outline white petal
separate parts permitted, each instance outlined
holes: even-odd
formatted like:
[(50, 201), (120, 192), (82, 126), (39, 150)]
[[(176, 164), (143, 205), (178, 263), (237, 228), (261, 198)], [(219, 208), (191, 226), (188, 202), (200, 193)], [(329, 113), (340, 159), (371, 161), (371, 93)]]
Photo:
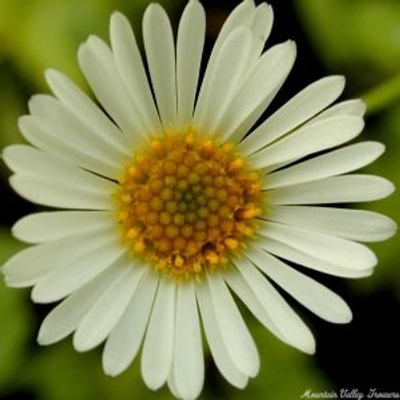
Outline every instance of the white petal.
[(311, 118), (330, 104), (337, 99), (342, 92), (344, 87), (344, 78), (340, 76), (333, 76), (321, 79), (308, 86), (300, 92), (271, 116), (252, 133), (242, 141), (238, 148), (245, 157), (278, 139)]
[[(224, 278), (229, 286), (259, 321), (272, 333), (281, 340), (287, 342), (283, 334), (271, 319), (264, 305), (256, 295), (252, 288), (243, 277), (236, 267), (224, 274)], [(248, 260), (244, 261), (248, 263)]]
[(313, 182), (294, 185), (287, 187), (275, 189), (268, 191), (268, 195), (270, 203), (276, 205), (322, 204), (372, 201), (387, 197), (394, 191), (394, 187), (392, 183), (385, 179), (380, 177), (371, 175), (353, 174), (328, 178)]
[(204, 364), (200, 324), (195, 295), (195, 290), (193, 280), (182, 284), (178, 285), (177, 290), (176, 316), (175, 325), (174, 353), (173, 362), (173, 373), (177, 392), (182, 399), (196, 399), (199, 395), (203, 386), (204, 378)]
[(111, 208), (110, 196), (115, 189), (114, 183), (79, 169), (58, 158), (29, 146), (21, 145), (14, 145), (6, 148), (3, 152), (3, 157), (7, 165), (17, 174), (10, 178), (10, 183), (18, 193), (32, 201), (45, 205), (71, 208), (104, 209)]
[(245, 0), (240, 3), (229, 15), (225, 21), (219, 33), (212, 50), (213, 55), (209, 59), (217, 57), (220, 50), (224, 43), (233, 31), (235, 31), (237, 28), (245, 26), (250, 27), (253, 23), (256, 14), (256, 10), (255, 6), (254, 1), (250, 0)]
[(363, 269), (345, 268), (328, 262), (312, 256), (300, 250), (290, 246), (285, 243), (277, 241), (271, 238), (267, 238), (264, 240), (257, 241), (257, 246), (272, 254), (297, 264), (317, 271), (336, 276), (348, 278), (360, 278), (370, 276), (373, 272), (373, 268), (367, 269)]
[(98, 234), (98, 237), (91, 241), (85, 240), (86, 246), (79, 246), (76, 250), (72, 247), (69, 249), (73, 255), (67, 261), (61, 260), (59, 266), (51, 270), (42, 278), (41, 278), (32, 291), (32, 300), (39, 303), (45, 303), (57, 301), (67, 296), (74, 291), (78, 289), (94, 278), (118, 260), (128, 250), (120, 243), (114, 229), (107, 233)]
[(119, 73), (124, 83), (132, 101), (133, 101), (140, 112), (147, 130), (150, 132), (156, 132), (160, 130), (161, 126), (160, 121), (143, 64), (142, 58), (129, 22), (125, 16), (118, 12), (112, 14), (110, 21), (110, 36), (112, 49), (116, 65)]
[(249, 128), (254, 124), (269, 105), (281, 87), (288, 75), (294, 63), (296, 52), (295, 44), (291, 40), (287, 42), (274, 46), (262, 55), (254, 69), (247, 78), (242, 87), (235, 96), (225, 113), (217, 128), (218, 132), (221, 132), (222, 140), (228, 140), (235, 143), (240, 141)]
[(396, 223), (388, 217), (371, 211), (342, 209), (325, 207), (299, 206), (276, 206), (271, 209), (268, 219), (293, 226), (302, 227), (306, 229), (341, 237), (352, 240), (365, 242), (385, 240), (394, 235), (397, 229)]
[(304, 126), (285, 137), (254, 154), (249, 157), (249, 161), (254, 168), (263, 168), (274, 164), (287, 162), (310, 155), (314, 153), (340, 145), (356, 137), (362, 130), (364, 126), (363, 120), (359, 117), (347, 116), (337, 116)]
[(102, 359), (104, 372), (111, 376), (115, 376), (121, 373), (132, 363), (138, 352), (143, 339), (150, 315), (159, 279), (148, 273), (140, 283), (127, 309), (110, 335), (106, 342)]
[[(34, 95), (29, 102), (29, 108), (38, 125), (45, 133), (47, 137), (51, 136), (62, 146), (70, 149), (87, 157), (86, 158), (80, 157), (79, 160), (83, 167), (112, 178), (114, 177), (121, 167), (121, 162), (126, 159), (127, 155), (126, 151), (123, 152), (105, 140), (95, 132), (90, 127), (74, 114), (58, 100), (51, 96), (45, 95)], [(121, 139), (121, 146), (123, 142)]]
[(273, 8), (269, 4), (265, 3), (261, 3), (256, 9), (251, 20), (248, 25), (253, 33), (254, 40), (253, 41), (253, 48), (251, 54), (251, 58), (249, 62), (249, 71), (251, 71), (252, 67), (256, 62), (263, 50), (266, 42), (270, 34), (272, 29), (274, 16), (273, 13)]
[[(117, 168), (116, 165), (112, 165), (104, 160), (100, 160), (98, 156), (91, 155), (87, 150), (90, 146), (83, 146), (78, 143), (71, 141), (67, 135), (60, 135), (60, 129), (56, 129), (44, 126), (43, 122), (36, 116), (26, 115), (18, 119), (18, 124), (24, 138), (36, 147), (56, 156), (60, 159), (72, 164), (106, 177), (113, 179), (116, 175)], [(120, 157), (121, 165), (126, 157)]]
[(194, 118), (194, 123), (200, 127), (205, 132), (209, 134), (215, 133), (219, 123), (242, 82), (243, 76), (247, 66), (252, 44), (252, 39), (251, 30), (244, 28), (237, 28), (227, 39), (222, 46), (215, 61), (212, 75), (209, 79), (209, 83), (206, 88), (202, 86), (198, 103), (199, 108), (196, 107)]
[(168, 17), (164, 9), (158, 4), (152, 3), (147, 8), (143, 18), (143, 37), (151, 80), (159, 112), (165, 129), (176, 123), (177, 117), (176, 71), (174, 40), (171, 25)]
[(66, 185), (60, 182), (50, 181), (46, 178), (34, 176), (20, 175), (15, 175), (10, 178), (10, 185), (20, 196), (34, 203), (46, 206), (62, 208), (87, 209), (98, 210), (105, 210), (110, 209), (110, 201), (109, 196), (89, 190), (85, 187), (73, 185)]
[(27, 145), (13, 145), (5, 148), (2, 155), (4, 160), (8, 166), (14, 173), (29, 176), (34, 176), (45, 177), (51, 180), (71, 180), (75, 181), (78, 185), (95, 187), (99, 190), (108, 190), (115, 185), (108, 185), (109, 181), (98, 177), (92, 174), (82, 170), (50, 154)]
[(183, 125), (190, 123), (192, 119), (195, 99), (199, 76), (202, 55), (205, 37), (205, 25), (206, 25), (204, 9), (199, 1), (189, 1), (183, 13), (179, 26), (177, 40), (177, 85), (178, 107), (178, 119), (180, 124)]
[[(57, 262), (57, 258), (52, 251), (59, 248), (64, 249), (64, 244), (58, 241), (54, 243), (47, 243), (27, 248), (18, 252), (3, 265), (1, 270), (5, 278), (5, 283), (11, 287), (28, 287), (34, 285), (37, 279), (46, 274), (51, 267)], [(50, 261), (46, 261), (49, 257)]]
[(210, 291), (211, 300), (214, 308), (216, 318), (229, 353), (237, 368), (247, 375), (253, 377), (257, 375), (259, 368), (259, 355), (253, 339), (227, 287), (221, 276), (216, 273), (207, 275), (207, 279)]
[[(28, 139), (32, 138), (35, 142), (39, 140), (39, 144), (43, 147), (41, 142), (49, 140), (51, 142), (44, 147), (57, 153), (57, 156), (71, 158), (72, 163), (77, 163), (84, 168), (91, 170), (97, 173), (114, 179), (120, 169), (122, 164), (129, 154), (125, 149), (122, 151), (111, 142), (98, 135), (91, 127), (74, 114), (63, 104), (58, 100), (51, 96), (45, 95), (34, 95), (29, 102), (29, 106), (34, 122), (30, 123), (22, 120), (20, 124), (21, 129), (25, 132)], [(38, 134), (36, 127), (42, 132)], [(119, 133), (121, 145), (123, 141)], [(67, 154), (63, 153), (67, 150)]]
[(141, 370), (144, 381), (149, 388), (155, 390), (161, 387), (167, 380), (171, 370), (173, 357), (174, 345), (174, 326), (176, 311), (175, 312), (176, 292), (176, 285), (169, 277), (163, 277), (160, 282), (152, 312), (151, 313), (149, 324), (144, 341), (141, 360)]
[(306, 123), (311, 123), (336, 116), (341, 115), (345, 115), (363, 117), (366, 110), (366, 106), (364, 102), (360, 99), (354, 99), (350, 100), (347, 100), (333, 105), (328, 108)]
[(354, 171), (371, 163), (383, 153), (385, 148), (381, 143), (375, 142), (362, 142), (356, 144), (350, 145), (300, 163), (290, 167), (266, 175), (263, 180), (263, 189), (270, 189), (317, 180)]
[(94, 242), (98, 242), (103, 233), (96, 232), (92, 234), (77, 235), (30, 247), (17, 253), (3, 265), (2, 271), (5, 276), (7, 285), (14, 287), (25, 287), (33, 285), (50, 271), (70, 262), (74, 258), (76, 254), (84, 253), (88, 247)]
[(104, 42), (97, 37), (91, 36), (85, 43), (80, 46), (78, 53), (78, 58), (80, 67), (97, 98), (104, 107), (107, 112), (123, 132), (127, 135), (129, 142), (132, 146), (138, 146), (144, 142), (147, 138), (146, 126), (135, 104), (130, 98), (125, 85), (122, 81), (119, 75), (116, 64), (110, 49)]
[[(324, 120), (329, 119), (333, 117), (344, 116), (350, 116), (362, 118), (364, 116), (366, 108), (365, 104), (362, 100), (358, 99), (344, 101), (333, 105), (332, 105), (309, 120), (302, 125), (305, 127)], [(283, 162), (281, 166), (279, 163), (268, 169), (273, 170), (278, 169), (287, 164), (287, 162)]]
[(340, 297), (324, 286), (312, 279), (290, 267), (273, 256), (259, 249), (253, 248), (249, 252), (249, 256), (256, 266), (298, 301), (311, 311), (320, 317), (332, 323), (347, 323), (351, 321), (352, 315), (350, 308)]
[(107, 142), (111, 148), (117, 149), (123, 154), (127, 154), (127, 143), (126, 138), (116, 126), (96, 104), (79, 88), (68, 78), (60, 72), (53, 70), (47, 70), (45, 74), (46, 79), (53, 92), (67, 108), (89, 128), (91, 133), (96, 135), (103, 141)]
[(255, 11), (255, 6), (253, 1), (242, 1), (229, 15), (222, 27), (214, 44), (207, 66), (204, 76), (195, 111), (197, 115), (203, 115), (203, 109), (207, 104), (204, 98), (204, 96), (208, 93), (211, 79), (213, 78), (215, 65), (217, 59), (220, 58), (220, 52), (226, 41), (235, 30), (240, 27), (251, 24)]
[(86, 351), (95, 347), (106, 339), (126, 310), (132, 297), (133, 296), (142, 277), (146, 270), (141, 266), (137, 265), (133, 265), (127, 260), (122, 260), (123, 269), (116, 279), (103, 292), (81, 321), (74, 335), (73, 340), (74, 348), (78, 351)]
[(73, 332), (77, 327), (86, 314), (97, 301), (102, 294), (115, 280), (120, 273), (122, 268), (122, 264), (115, 264), (105, 271), (92, 281), (72, 294), (53, 309), (45, 318), (40, 328), (37, 340), (39, 344), (44, 345), (52, 344), (63, 339)]
[(272, 222), (263, 222), (258, 231), (259, 233), (267, 238), (271, 238), (284, 243), (315, 258), (320, 259), (329, 263), (343, 268), (363, 270), (374, 268), (377, 262), (375, 254), (368, 248), (361, 244), (344, 239), (325, 234), (309, 231), (308, 230)]
[[(304, 352), (312, 354), (315, 350), (315, 340), (310, 330), (277, 291), (261, 273), (245, 258), (234, 261), (237, 267), (246, 281), (250, 286), (274, 324), (280, 332), (280, 335), (285, 342), (295, 347)], [(247, 253), (251, 260), (253, 256), (252, 252)]]
[(244, 388), (248, 382), (248, 376), (239, 369), (234, 362), (227, 346), (227, 343), (222, 335), (222, 331), (218, 323), (213, 305), (212, 306), (210, 291), (208, 286), (204, 281), (204, 284), (196, 285), (196, 292), (200, 311), (206, 338), (216, 365), (219, 370), (226, 380), (232, 385), (238, 388)]
[(39, 243), (57, 240), (70, 236), (80, 234), (92, 234), (99, 230), (110, 228), (115, 225), (115, 220), (108, 212), (98, 211), (62, 211), (56, 212), (42, 212), (28, 215), (19, 220), (12, 228), (13, 235), (20, 240), (30, 243)]
[(178, 399), (183, 398), (179, 393), (177, 389), (175, 380), (175, 376), (173, 373), (174, 371), (172, 370), (167, 382), (169, 390), (174, 397)]

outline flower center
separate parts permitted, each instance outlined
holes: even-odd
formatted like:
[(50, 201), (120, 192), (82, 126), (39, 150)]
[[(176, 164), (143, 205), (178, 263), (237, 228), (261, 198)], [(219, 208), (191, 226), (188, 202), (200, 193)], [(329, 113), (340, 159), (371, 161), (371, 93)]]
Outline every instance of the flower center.
[(247, 169), (246, 161), (233, 152), (233, 146), (228, 144), (220, 145), (210, 138), (198, 135), (191, 127), (182, 132), (167, 132), (164, 136), (154, 139), (140, 152), (136, 154), (121, 176), (116, 196), (118, 205), (118, 217), (123, 233), (124, 243), (131, 247), (133, 254), (142, 256), (159, 270), (163, 271), (175, 279), (184, 280), (194, 276), (198, 277), (207, 270), (214, 270), (226, 266), (230, 254), (238, 250), (253, 235), (257, 225), (257, 217), (261, 211), (261, 187), (258, 173)]

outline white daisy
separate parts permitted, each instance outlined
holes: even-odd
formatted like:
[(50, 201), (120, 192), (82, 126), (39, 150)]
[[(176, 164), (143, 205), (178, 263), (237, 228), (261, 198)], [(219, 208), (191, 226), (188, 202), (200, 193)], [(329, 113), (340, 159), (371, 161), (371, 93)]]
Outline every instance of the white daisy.
[(289, 74), (296, 56), (295, 43), (288, 41), (262, 52), (273, 22), (272, 8), (264, 3), (256, 7), (253, 1), (244, 1), (229, 15), (212, 50), (202, 82), (198, 85), (205, 32), (205, 13), (199, 1), (190, 0), (181, 19), (175, 44), (170, 22), (161, 6), (151, 3), (143, 17), (143, 34), (149, 78), (129, 23), (119, 12), (110, 17), (110, 46), (92, 35), (78, 50), (79, 64), (102, 109), (61, 73), (49, 69), (45, 76), (54, 95), (35, 95), (28, 104), (30, 113), (18, 122), (25, 139), (33, 145), (12, 145), (3, 151), (4, 160), (13, 172), (10, 185), (23, 197), (37, 204), (63, 209), (29, 215), (14, 224), (13, 235), (33, 245), (13, 256), (2, 269), (9, 287), (32, 287), (32, 300), (38, 303), (60, 302), (44, 320), (37, 339), (43, 346), (61, 340), (72, 333), (75, 350), (86, 351), (104, 342), (103, 365), (105, 372), (113, 377), (128, 368), (141, 349), (141, 370), (146, 386), (155, 390), (167, 383), (175, 397), (194, 400), (200, 393), (205, 379), (201, 324), (214, 361), (223, 376), (233, 385), (241, 389), (260, 371), (257, 348), (230, 292), (234, 292), (265, 327), (283, 341), (307, 353), (314, 353), (315, 345), (312, 333), (275, 288), (276, 284), (321, 318), (338, 324), (351, 321), (351, 310), (340, 297), (286, 263), (290, 262), (331, 275), (353, 278), (371, 275), (377, 259), (361, 242), (385, 240), (397, 230), (392, 220), (372, 212), (331, 207), (336, 203), (360, 202), (381, 199), (393, 192), (393, 185), (382, 177), (360, 174), (347, 174), (372, 162), (385, 151), (382, 144), (368, 141), (336, 148), (356, 137), (363, 129), (364, 104), (358, 99), (331, 105), (343, 91), (344, 79), (340, 76), (326, 77), (308, 86), (254, 129), (255, 125)]

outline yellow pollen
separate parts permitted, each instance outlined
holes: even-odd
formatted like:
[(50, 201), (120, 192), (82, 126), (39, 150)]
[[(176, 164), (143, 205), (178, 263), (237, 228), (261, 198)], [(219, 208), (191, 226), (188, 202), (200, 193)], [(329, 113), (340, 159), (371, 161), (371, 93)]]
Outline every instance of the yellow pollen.
[(131, 177), (135, 177), (138, 173), (137, 169), (134, 167), (132, 166), (128, 168), (128, 173)]
[(128, 230), (126, 234), (126, 238), (129, 240), (133, 240), (137, 238), (139, 235), (139, 231), (137, 229), (133, 228), (132, 228)]
[(210, 263), (211, 264), (217, 264), (219, 260), (218, 254), (215, 252), (211, 250), (209, 250), (205, 252), (205, 257)]
[(239, 209), (236, 214), (236, 217), (240, 219), (245, 220), (251, 219), (255, 217), (260, 214), (260, 209), (252, 204), (248, 206), (240, 209)]
[(190, 127), (182, 131), (169, 130), (162, 136), (154, 137), (149, 144), (133, 155), (121, 175), (115, 197), (117, 208), (116, 216), (120, 225), (124, 244), (130, 247), (132, 256), (141, 257), (156, 270), (169, 276), (178, 282), (193, 278), (201, 282), (203, 272), (229, 267), (229, 257), (247, 246), (246, 242), (254, 236), (258, 226), (257, 218), (261, 213), (263, 191), (261, 189), (260, 177), (257, 172), (249, 170), (246, 161), (237, 154), (231, 144), (227, 143), (221, 145), (212, 139), (199, 134)]
[(237, 240), (232, 238), (227, 238), (224, 240), (224, 244), (231, 250), (236, 250), (238, 248), (239, 244)]
[(174, 264), (175, 266), (180, 268), (184, 266), (184, 258), (182, 256), (178, 255), (175, 258)]
[(244, 167), (245, 162), (243, 159), (239, 158), (234, 160), (228, 165), (228, 171), (231, 172), (237, 171)]

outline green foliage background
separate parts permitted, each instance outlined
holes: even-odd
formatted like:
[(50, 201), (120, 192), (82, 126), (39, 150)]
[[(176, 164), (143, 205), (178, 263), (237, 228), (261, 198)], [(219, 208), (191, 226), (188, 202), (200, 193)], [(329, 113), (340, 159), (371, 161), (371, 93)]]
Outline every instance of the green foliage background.
[[(277, 19), (285, 22), (285, 3), (296, 20), (307, 50), (326, 74), (341, 73), (347, 76), (347, 97), (363, 97), (368, 103), (367, 126), (362, 137), (383, 142), (388, 147), (384, 157), (367, 170), (371, 172), (384, 175), (400, 187), (399, 167), (400, 147), (400, 2), (393, 0), (299, 0), (284, 2), (277, 0)], [(91, 33), (107, 38), (109, 12), (117, 9), (127, 14), (139, 36), (142, 14), (149, 0), (0, 0), (0, 147), (22, 141), (17, 130), (17, 117), (27, 112), (27, 99), (36, 92), (47, 92), (43, 77), (43, 70), (52, 67), (62, 70), (84, 87), (85, 83), (77, 67), (76, 52), (78, 45)], [(0, 289), (0, 399), (79, 400), (171, 399), (168, 390), (151, 393), (141, 381), (138, 362), (118, 378), (107, 378), (101, 371), (101, 348), (85, 354), (75, 353), (69, 339), (48, 348), (39, 348), (35, 343), (35, 336), (45, 310), (30, 304), (28, 291), (7, 289), (1, 281)], [(244, 392), (229, 388), (211, 365), (202, 399), (297, 399), (308, 388), (318, 392), (335, 388), (335, 383), (315, 358), (306, 356), (280, 343), (248, 316), (248, 320), (260, 350), (262, 362), (261, 372)], [(400, 282), (397, 261), (399, 254), (398, 237), (387, 242), (373, 245), (381, 260), (374, 277), (360, 281), (348, 281), (342, 292), (353, 293), (359, 301), (385, 290), (394, 300), (393, 310), (399, 311)], [(0, 247), (0, 264), (23, 246), (10, 236), (10, 226), (24, 209), (25, 204), (14, 205), (15, 197), (11, 202), (3, 200), (9, 195), (7, 180), (8, 172), (3, 164), (0, 169), (1, 204)], [(400, 209), (397, 194), (388, 199), (367, 206), (371, 209), (382, 212), (400, 221)], [(213, 28), (235, 3), (221, 4), (212, 1), (208, 11), (210, 35), (214, 32)], [(178, 1), (164, 0), (162, 4), (175, 16), (174, 26), (183, 4)], [(398, 324), (399, 315), (389, 310), (382, 310), (386, 315), (388, 325), (381, 329), (394, 329), (393, 324)], [(295, 67), (292, 73), (311, 77), (307, 63)], [(393, 351), (398, 352), (398, 343), (392, 343)], [(341, 346), (332, 336), (332, 346)]]

